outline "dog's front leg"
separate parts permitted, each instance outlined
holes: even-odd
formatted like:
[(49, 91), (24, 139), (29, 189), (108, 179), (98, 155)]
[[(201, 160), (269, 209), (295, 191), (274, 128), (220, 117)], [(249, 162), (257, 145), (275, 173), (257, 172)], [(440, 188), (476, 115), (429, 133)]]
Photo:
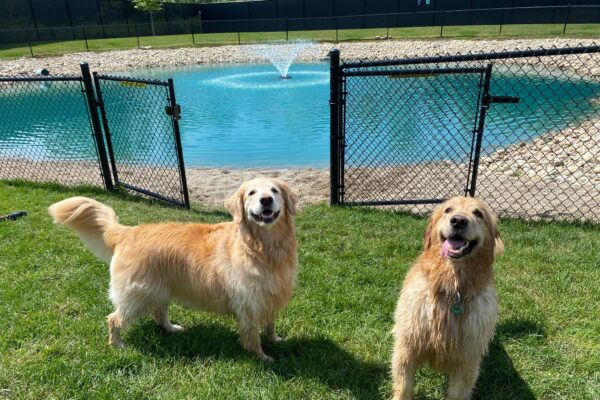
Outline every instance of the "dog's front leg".
[(393, 396), (393, 400), (411, 400), (412, 396), (416, 370), (417, 366), (416, 361), (411, 356), (412, 351), (403, 344), (402, 341), (397, 340), (394, 347), (394, 351), (392, 359)]
[(275, 329), (275, 321), (276, 315), (274, 314), (270, 316), (269, 316), (264, 330), (266, 335), (267, 335), (268, 340), (272, 342), (278, 342), (282, 341), (282, 338), (276, 334)]
[(479, 372), (479, 367), (480, 359), (475, 356), (472, 361), (468, 360), (462, 365), (460, 369), (449, 374), (447, 400), (467, 400), (471, 398), (471, 394), (476, 382)]
[(237, 316), (237, 320), (241, 344), (249, 352), (254, 353), (259, 356), (260, 359), (267, 362), (274, 362), (273, 358), (264, 353), (261, 345), (260, 334), (260, 324), (256, 322), (258, 318), (254, 318), (245, 315), (241, 316)]

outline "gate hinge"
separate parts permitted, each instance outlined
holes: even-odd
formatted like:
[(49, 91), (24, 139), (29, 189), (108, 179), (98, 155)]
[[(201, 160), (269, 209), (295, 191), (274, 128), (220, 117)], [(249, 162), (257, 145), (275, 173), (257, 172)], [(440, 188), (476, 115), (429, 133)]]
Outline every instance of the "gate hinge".
[(180, 118), (181, 110), (179, 105), (176, 105), (172, 106), (166, 106), (165, 109), (166, 114), (173, 117), (174, 119), (179, 120)]

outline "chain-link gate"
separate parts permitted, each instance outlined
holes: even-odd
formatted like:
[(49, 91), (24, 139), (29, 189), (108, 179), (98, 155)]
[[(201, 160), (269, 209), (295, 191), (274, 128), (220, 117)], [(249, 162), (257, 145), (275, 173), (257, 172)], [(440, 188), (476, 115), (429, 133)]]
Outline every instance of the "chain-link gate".
[(331, 52), (331, 204), (381, 205), (420, 212), (430, 210), (432, 205), (455, 195), (482, 196), (500, 215), (539, 219), (600, 220), (600, 46), (577, 47), (384, 60), (362, 60), (340, 63), (338, 51)]
[(120, 186), (138, 193), (189, 208), (189, 201), (179, 128), (180, 107), (176, 103), (173, 80), (163, 81), (101, 75), (94, 73), (95, 87), (115, 185)]
[(79, 76), (0, 77), (0, 179), (22, 179), (38, 181), (49, 181), (70, 185), (84, 184), (103, 185), (108, 191), (119, 186), (166, 202), (190, 208), (179, 129), (180, 109), (176, 102), (173, 80), (162, 81), (92, 75), (87, 64), (83, 62)]

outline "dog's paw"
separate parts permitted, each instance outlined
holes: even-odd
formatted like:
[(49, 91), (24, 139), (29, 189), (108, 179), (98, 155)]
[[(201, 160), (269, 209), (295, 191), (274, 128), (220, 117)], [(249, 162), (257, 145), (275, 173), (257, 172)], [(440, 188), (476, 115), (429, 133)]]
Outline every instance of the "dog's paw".
[(274, 358), (267, 355), (263, 353), (260, 357), (262, 361), (263, 361), (267, 363), (274, 363), (275, 359)]
[(109, 345), (116, 349), (120, 349), (124, 347), (124, 342), (121, 340), (112, 340), (114, 341), (109, 341)]
[(176, 324), (172, 324), (169, 326), (164, 328), (166, 332), (171, 333), (175, 333), (180, 332), (184, 330), (184, 327), (181, 326)]
[(283, 338), (277, 335), (271, 335), (273, 336), (269, 336), (268, 339), (271, 342), (279, 342), (283, 341)]

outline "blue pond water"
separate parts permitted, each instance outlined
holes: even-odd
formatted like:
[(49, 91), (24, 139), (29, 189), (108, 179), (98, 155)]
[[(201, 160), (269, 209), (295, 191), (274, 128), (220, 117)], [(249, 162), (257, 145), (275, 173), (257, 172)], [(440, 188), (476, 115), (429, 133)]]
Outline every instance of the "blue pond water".
[[(148, 78), (174, 78), (178, 104), (182, 107), (181, 129), (184, 158), (187, 166), (244, 167), (328, 166), (329, 152), (328, 65), (324, 64), (294, 64), (290, 70), (291, 80), (280, 80), (273, 66), (265, 65), (203, 66), (188, 68), (136, 71), (135, 75)], [(520, 95), (521, 103), (517, 105), (495, 105), (489, 114), (483, 143), (485, 148), (501, 148), (517, 141), (530, 139), (551, 130), (559, 130), (571, 123), (584, 119), (594, 111), (592, 100), (600, 96), (600, 84), (589, 80), (519, 75), (504, 72), (494, 75), (491, 92), (495, 95)], [(10, 112), (18, 118), (9, 125), (0, 126), (0, 156), (26, 156), (32, 152), (23, 151), (24, 145), (36, 147), (36, 157), (50, 160), (92, 158), (94, 149), (88, 140), (77, 140), (77, 135), (90, 135), (86, 118), (67, 115), (66, 111), (83, 107), (74, 90), (42, 89), (19, 93), (0, 91), (0, 116)], [(441, 152), (429, 155), (419, 151), (424, 141), (436, 140), (434, 134), (470, 135), (470, 127), (452, 130), (455, 123), (452, 108), (459, 108), (462, 114), (474, 109), (474, 105), (457, 104), (451, 101), (440, 101), (440, 94), (422, 88), (417, 96), (409, 84), (400, 91), (386, 84), (373, 92), (354, 95), (355, 110), (364, 111), (364, 115), (356, 117), (365, 133), (376, 135), (384, 129), (389, 133), (388, 146), (403, 155), (397, 158), (408, 162), (435, 161), (446, 156)], [(405, 107), (388, 123), (382, 120), (385, 116), (377, 99), (381, 94), (391, 98), (398, 107)], [(46, 114), (33, 114), (27, 111), (31, 105), (61, 105), (50, 117)], [(455, 98), (451, 90), (460, 90), (460, 85), (445, 86), (447, 99)], [(140, 161), (137, 145), (131, 142), (131, 148), (136, 149), (136, 161)], [(127, 118), (133, 113), (121, 112), (117, 118)], [(432, 109), (435, 113), (435, 119), (425, 117)], [(150, 152), (147, 160), (153, 162)]]

